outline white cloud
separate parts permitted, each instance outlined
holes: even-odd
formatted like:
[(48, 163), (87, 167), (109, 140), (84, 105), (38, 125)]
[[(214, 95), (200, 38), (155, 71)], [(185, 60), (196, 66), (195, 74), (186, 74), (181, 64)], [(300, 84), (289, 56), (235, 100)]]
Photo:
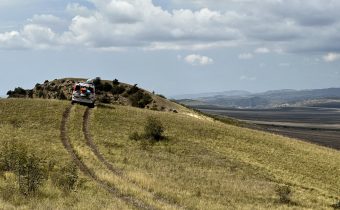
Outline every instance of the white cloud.
[[(273, 0), (232, 0), (228, 1), (216, 0), (190, 0), (184, 1), (172, 0), (177, 6), (172, 10), (167, 10), (155, 5), (152, 0), (89, 0), (82, 3), (70, 3), (66, 8), (66, 12), (73, 17), (65, 20), (69, 16), (59, 17), (47, 14), (33, 16), (26, 25), (35, 24), (51, 30), (46, 30), (46, 36), (53, 32), (55, 36), (49, 46), (56, 47), (79, 47), (101, 49), (111, 49), (135, 47), (147, 50), (202, 50), (211, 48), (237, 46), (252, 46), (257, 49), (252, 53), (287, 52), (340, 52), (340, 38), (339, 34), (340, 26), (340, 1), (325, 0), (289, 0), (285, 1)], [(38, 43), (27, 43), (34, 40), (27, 39), (23, 33), (25, 26), (15, 30), (17, 39), (25, 40), (28, 46), (40, 45)], [(12, 46), (11, 41), (8, 37), (11, 31), (7, 31), (0, 34), (7, 37), (0, 42), (0, 48)], [(23, 1), (15, 0), (0, 0), (0, 6), (19, 5)], [(42, 0), (30, 0), (24, 2), (42, 2)], [(246, 55), (240, 55), (240, 59), (250, 57)]]
[(192, 54), (187, 56), (183, 59), (189, 64), (194, 65), (204, 65), (213, 64), (214, 62), (214, 60), (213, 59), (206, 56), (204, 56), (196, 54)]
[(243, 74), (240, 78), (241, 81), (254, 81), (258, 79), (255, 77), (251, 77), (244, 75)]
[(254, 57), (252, 53), (243, 53), (239, 55), (238, 58), (242, 60), (246, 60), (251, 59)]
[(266, 54), (271, 52), (268, 48), (262, 47), (261, 48), (257, 48), (254, 52), (260, 54)]
[(327, 62), (333, 62), (337, 60), (340, 60), (340, 53), (329, 53), (323, 57), (323, 60)]

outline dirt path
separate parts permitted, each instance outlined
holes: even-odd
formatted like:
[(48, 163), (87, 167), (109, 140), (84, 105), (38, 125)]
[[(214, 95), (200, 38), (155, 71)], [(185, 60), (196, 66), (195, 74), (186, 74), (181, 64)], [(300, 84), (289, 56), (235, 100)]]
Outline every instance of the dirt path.
[(126, 195), (122, 193), (116, 188), (110, 184), (109, 184), (104, 181), (99, 179), (92, 170), (87, 167), (86, 165), (77, 154), (72, 145), (67, 134), (68, 132), (67, 128), (67, 124), (71, 112), (72, 106), (68, 106), (70, 107), (67, 107), (63, 114), (61, 123), (60, 132), (60, 137), (63, 145), (78, 167), (83, 173), (94, 181), (104, 189), (106, 190), (114, 196), (135, 207), (138, 209), (152, 210), (157, 208), (155, 208), (150, 206), (130, 196)]
[(159, 201), (157, 202), (163, 203), (177, 209), (184, 209), (184, 208), (175, 203), (170, 201), (165, 198), (161, 198), (156, 195), (153, 191), (149, 189), (144, 187), (127, 177), (119, 168), (115, 167), (105, 159), (103, 155), (100, 153), (98, 148), (94, 142), (90, 133), (89, 126), (89, 125), (91, 110), (90, 108), (87, 108), (84, 113), (83, 118), (83, 130), (84, 136), (86, 140), (86, 143), (90, 148), (99, 161), (103, 163), (107, 168), (110, 171), (115, 175), (125, 180), (129, 183), (136, 185), (134, 186), (145, 192), (150, 193), (154, 200)]

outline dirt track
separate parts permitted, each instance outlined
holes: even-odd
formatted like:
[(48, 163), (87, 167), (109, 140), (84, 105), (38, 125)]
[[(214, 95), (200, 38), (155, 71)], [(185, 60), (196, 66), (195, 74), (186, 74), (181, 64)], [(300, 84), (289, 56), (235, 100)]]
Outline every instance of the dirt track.
[(153, 191), (149, 189), (143, 187), (138, 184), (124, 175), (124, 174), (121, 170), (110, 163), (109, 163), (99, 151), (99, 150), (95, 144), (90, 133), (89, 126), (91, 110), (90, 108), (87, 108), (84, 113), (83, 118), (83, 130), (84, 136), (86, 140), (86, 144), (89, 146), (93, 153), (98, 159), (101, 162), (105, 165), (107, 169), (113, 173), (115, 175), (125, 180), (129, 183), (134, 184), (134, 186), (145, 192), (150, 193), (154, 200), (165, 204), (177, 209), (182, 209), (184, 208), (174, 203), (169, 201), (165, 198), (161, 198), (157, 197)]
[(94, 181), (104, 189), (106, 190), (114, 196), (135, 207), (138, 209), (148, 209), (146, 210), (152, 209), (150, 210), (157, 209), (136, 199), (127, 195), (125, 195), (118, 190), (118, 189), (102, 180), (99, 179), (91, 169), (90, 170), (77, 154), (72, 145), (69, 139), (68, 135), (67, 124), (72, 108), (72, 106), (68, 106), (70, 107), (67, 107), (63, 114), (61, 123), (60, 132), (60, 137), (63, 145), (78, 167), (83, 173)]

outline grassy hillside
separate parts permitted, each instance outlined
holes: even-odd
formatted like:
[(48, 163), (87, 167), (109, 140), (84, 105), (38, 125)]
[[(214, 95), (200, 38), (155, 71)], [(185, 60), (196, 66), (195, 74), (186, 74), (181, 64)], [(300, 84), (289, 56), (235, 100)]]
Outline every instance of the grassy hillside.
[[(197, 114), (183, 108), (180, 113), (160, 112), (123, 106), (100, 106), (91, 110), (79, 105), (71, 107), (67, 101), (11, 99), (0, 101), (0, 137), (2, 157), (20, 154), (18, 148), (27, 148), (28, 157), (35, 156), (39, 158), (45, 177), (40, 186), (34, 193), (24, 195), (21, 190), (19, 171), (1, 167), (0, 188), (0, 208), (5, 209), (17, 208), (28, 209), (88, 209), (91, 205), (91, 209), (279, 209), (329, 209), (340, 200), (340, 152), (299, 141), (222, 123)], [(151, 116), (160, 120), (165, 128), (165, 141), (153, 142), (146, 140), (130, 140), (129, 136), (134, 132), (142, 133), (147, 119)], [(76, 180), (71, 190), (57, 180), (71, 180), (69, 174)], [(77, 163), (77, 171), (66, 170), (72, 162)], [(6, 145), (17, 145), (15, 149), (6, 149)], [(0, 158), (2, 166), (8, 159)]]

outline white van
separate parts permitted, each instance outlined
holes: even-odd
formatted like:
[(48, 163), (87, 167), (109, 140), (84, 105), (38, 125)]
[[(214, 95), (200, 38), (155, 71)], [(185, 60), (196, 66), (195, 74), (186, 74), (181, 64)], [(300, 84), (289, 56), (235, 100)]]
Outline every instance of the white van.
[(74, 85), (72, 97), (72, 104), (76, 103), (85, 104), (92, 108), (94, 107), (96, 98), (95, 93), (95, 88), (94, 84), (90, 83), (78, 83)]

